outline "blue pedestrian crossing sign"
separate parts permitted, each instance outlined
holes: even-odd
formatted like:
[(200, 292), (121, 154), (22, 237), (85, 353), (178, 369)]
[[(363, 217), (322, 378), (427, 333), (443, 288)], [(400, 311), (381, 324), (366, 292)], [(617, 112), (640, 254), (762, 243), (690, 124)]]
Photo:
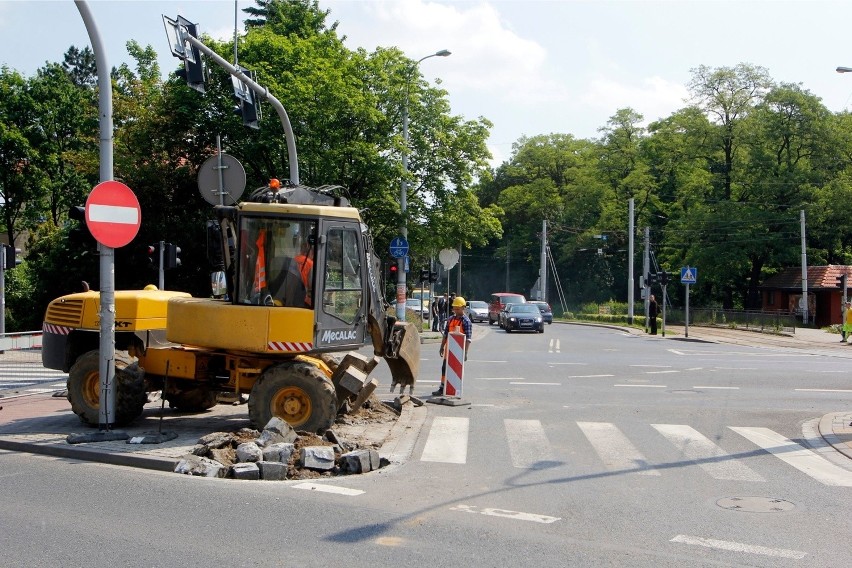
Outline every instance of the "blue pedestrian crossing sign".
[(400, 236), (398, 236), (391, 241), (390, 246), (390, 254), (395, 258), (402, 258), (407, 256), (409, 249), (409, 245), (406, 239)]
[(681, 267), (681, 283), (686, 284), (695, 284), (697, 279), (697, 267)]

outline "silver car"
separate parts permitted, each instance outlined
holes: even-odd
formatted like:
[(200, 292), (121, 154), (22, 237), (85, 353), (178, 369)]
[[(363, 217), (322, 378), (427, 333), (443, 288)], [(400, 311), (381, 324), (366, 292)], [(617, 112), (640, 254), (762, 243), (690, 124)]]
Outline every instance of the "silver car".
[(489, 305), (484, 301), (473, 300), (468, 302), (465, 308), (465, 313), (472, 322), (483, 322), (488, 320), (488, 315)]

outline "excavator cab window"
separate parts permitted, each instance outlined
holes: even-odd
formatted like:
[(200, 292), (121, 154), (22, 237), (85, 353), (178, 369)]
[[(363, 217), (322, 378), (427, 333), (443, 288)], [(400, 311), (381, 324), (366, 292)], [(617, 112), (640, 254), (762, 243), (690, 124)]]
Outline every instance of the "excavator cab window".
[(317, 223), (316, 219), (287, 219), (267, 217), (242, 217), (241, 222), (241, 249), (239, 267), (238, 303), (258, 305), (294, 307), (312, 309), (314, 301), (314, 263)]
[(341, 227), (333, 227), (328, 230), (327, 235), (326, 261), (324, 278), (323, 309), (326, 313), (335, 317), (348, 324), (354, 323), (360, 311), (362, 303), (362, 275), (361, 257), (358, 246), (359, 234), (355, 228)]

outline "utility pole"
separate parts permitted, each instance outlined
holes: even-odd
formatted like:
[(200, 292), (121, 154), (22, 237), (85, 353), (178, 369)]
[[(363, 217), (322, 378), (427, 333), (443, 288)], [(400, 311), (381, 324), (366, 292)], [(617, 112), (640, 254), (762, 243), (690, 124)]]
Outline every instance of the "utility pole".
[(506, 256), (506, 278), (505, 291), (510, 291), (510, 243), (507, 243)]
[(649, 321), (648, 323), (649, 312), (649, 305), (651, 288), (649, 280), (649, 258), (650, 236), (649, 227), (646, 227), (644, 233), (644, 253), (643, 266), (644, 290), (645, 288), (644, 301), (645, 327), (647, 332)]
[(808, 325), (809, 321), (808, 288), (808, 276), (807, 263), (806, 244), (805, 221), (805, 211), (801, 209), (800, 213), (801, 235), (801, 254), (802, 258), (801, 262), (802, 278), (802, 303), (803, 325)]
[(540, 268), (539, 291), (540, 295), (539, 300), (543, 301), (547, 301), (547, 266), (546, 261), (547, 239), (547, 222), (545, 218), (542, 223), (542, 233), (540, 259)]
[(459, 297), (463, 294), (461, 292), (462, 274), (462, 245), (463, 244), (459, 243), (458, 248), (458, 270), (457, 275), (456, 293)]
[(629, 221), (628, 236), (629, 240), (628, 249), (628, 324), (632, 325), (634, 317), (634, 268), (633, 264), (634, 246), (634, 198), (629, 198)]

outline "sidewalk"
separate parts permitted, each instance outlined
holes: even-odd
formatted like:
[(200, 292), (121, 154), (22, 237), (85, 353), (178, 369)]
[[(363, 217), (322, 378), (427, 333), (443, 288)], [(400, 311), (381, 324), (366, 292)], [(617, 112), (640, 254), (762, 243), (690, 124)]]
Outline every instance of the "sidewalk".
[[(126, 433), (130, 438), (163, 432), (175, 432), (178, 438), (158, 444), (132, 444), (124, 440), (70, 444), (66, 440), (69, 434), (96, 434), (98, 429), (84, 425), (72, 411), (65, 397), (54, 397), (49, 393), (0, 398), (0, 449), (49, 455), (57, 457), (172, 472), (182, 456), (189, 453), (201, 437), (212, 432), (227, 431), (231, 432), (250, 427), (246, 404), (238, 405), (220, 404), (205, 413), (185, 414), (173, 411), (167, 407), (161, 411), (161, 400), (147, 404), (142, 416), (130, 426), (114, 430)], [(379, 454), (394, 463), (405, 457), (399, 454), (400, 439), (425, 418), (425, 408), (416, 408), (410, 403), (404, 405), (400, 418), (387, 422), (335, 424), (332, 429), (341, 441), (356, 440), (363, 445), (380, 446)]]

